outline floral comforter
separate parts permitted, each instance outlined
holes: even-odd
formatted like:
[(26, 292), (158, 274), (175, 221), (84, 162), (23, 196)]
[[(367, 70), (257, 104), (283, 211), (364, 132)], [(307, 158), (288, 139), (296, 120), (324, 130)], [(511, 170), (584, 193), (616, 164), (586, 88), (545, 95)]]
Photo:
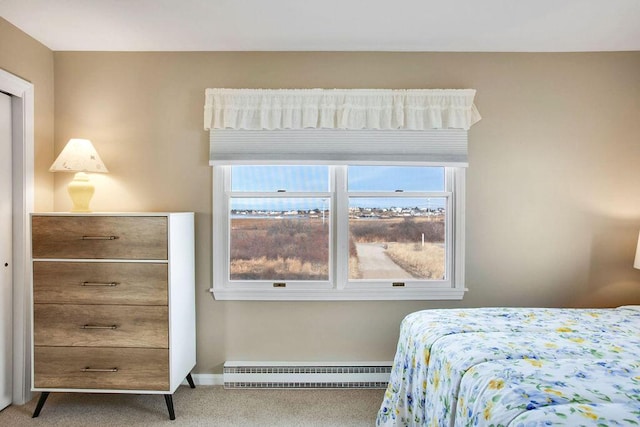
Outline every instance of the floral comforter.
[(588, 309), (494, 308), (422, 311), (407, 316), (402, 322), (399, 341), (389, 384), (376, 421), (379, 426), (427, 425), (440, 427), (482, 425), (490, 426), (585, 425), (640, 425), (640, 311), (633, 307), (622, 307), (615, 309)]

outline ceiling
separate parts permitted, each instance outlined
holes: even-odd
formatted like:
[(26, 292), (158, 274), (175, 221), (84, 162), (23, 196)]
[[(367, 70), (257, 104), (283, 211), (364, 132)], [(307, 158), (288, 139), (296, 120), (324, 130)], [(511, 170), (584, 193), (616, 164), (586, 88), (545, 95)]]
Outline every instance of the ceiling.
[(640, 0), (313, 0), (0, 0), (0, 12), (2, 17), (54, 51), (358, 51), (544, 52), (617, 51), (640, 51)]

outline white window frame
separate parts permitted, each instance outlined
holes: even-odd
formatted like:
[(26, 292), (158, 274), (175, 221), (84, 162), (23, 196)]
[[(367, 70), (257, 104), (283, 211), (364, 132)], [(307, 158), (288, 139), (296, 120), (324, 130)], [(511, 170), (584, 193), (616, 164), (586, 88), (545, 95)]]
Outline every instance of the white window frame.
[[(461, 300), (466, 290), (464, 284), (465, 168), (445, 166), (445, 192), (422, 192), (400, 193), (397, 197), (447, 197), (446, 220), (446, 269), (445, 280), (405, 281), (403, 286), (394, 286), (394, 281), (380, 279), (376, 280), (348, 280), (348, 213), (349, 196), (383, 197), (380, 192), (357, 192), (347, 193), (347, 166), (330, 166), (330, 193), (269, 193), (267, 197), (327, 197), (331, 199), (329, 281), (286, 281), (286, 287), (275, 287), (273, 281), (229, 281), (230, 232), (229, 228), (230, 198), (238, 193), (231, 193), (231, 165), (218, 165), (213, 167), (213, 208), (212, 212), (213, 248), (213, 285), (210, 290), (217, 300)], [(243, 193), (242, 197), (265, 196), (265, 193)], [(395, 164), (385, 163), (390, 166)]]

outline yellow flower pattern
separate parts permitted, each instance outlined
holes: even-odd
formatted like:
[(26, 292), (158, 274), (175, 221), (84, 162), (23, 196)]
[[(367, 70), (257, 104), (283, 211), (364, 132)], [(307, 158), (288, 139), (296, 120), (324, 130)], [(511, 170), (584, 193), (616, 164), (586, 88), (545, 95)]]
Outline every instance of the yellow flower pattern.
[(504, 386), (504, 380), (500, 379), (501, 380), (494, 380), (496, 379), (489, 381), (489, 388), (496, 390), (499, 390), (503, 388)]
[(488, 420), (492, 418), (491, 413), (491, 411), (493, 406), (494, 405), (490, 402), (489, 401), (483, 410), (483, 415), (485, 420)]

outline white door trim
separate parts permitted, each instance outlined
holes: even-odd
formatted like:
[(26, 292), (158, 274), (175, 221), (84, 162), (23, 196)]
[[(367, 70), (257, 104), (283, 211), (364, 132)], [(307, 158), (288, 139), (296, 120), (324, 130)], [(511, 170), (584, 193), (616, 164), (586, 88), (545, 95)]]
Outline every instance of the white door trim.
[(5, 71), (0, 69), (0, 90), (12, 96), (12, 114), (13, 136), (12, 140), (13, 188), (13, 315), (13, 404), (23, 404), (31, 399), (30, 382), (30, 350), (31, 346), (30, 327), (31, 320), (30, 309), (31, 270), (29, 264), (31, 246), (30, 241), (29, 214), (34, 210), (34, 88), (33, 84)]

